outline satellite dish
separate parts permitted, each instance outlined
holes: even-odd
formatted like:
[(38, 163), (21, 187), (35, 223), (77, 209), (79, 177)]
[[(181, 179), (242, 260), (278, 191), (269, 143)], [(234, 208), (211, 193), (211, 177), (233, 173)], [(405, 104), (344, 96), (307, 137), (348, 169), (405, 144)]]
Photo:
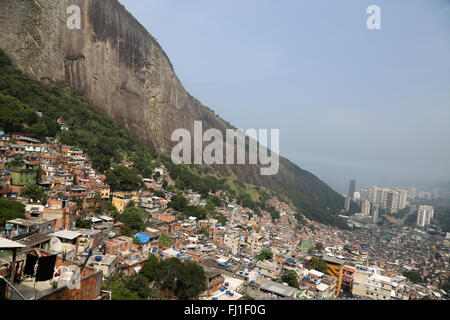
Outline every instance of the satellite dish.
[(50, 241), (50, 246), (51, 250), (55, 251), (56, 252), (60, 252), (62, 247), (61, 241), (56, 237), (52, 237)]

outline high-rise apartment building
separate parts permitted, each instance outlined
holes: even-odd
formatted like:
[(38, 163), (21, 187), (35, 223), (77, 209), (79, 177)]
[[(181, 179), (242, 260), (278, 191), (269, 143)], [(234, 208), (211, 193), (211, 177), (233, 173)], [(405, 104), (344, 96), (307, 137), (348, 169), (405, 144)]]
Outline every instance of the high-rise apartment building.
[(370, 213), (370, 205), (371, 207), (369, 200), (365, 199), (362, 200), (361, 213), (365, 215), (369, 215)]
[(407, 190), (397, 190), (398, 193), (399, 191), (399, 210), (404, 209), (407, 205)]
[(351, 198), (348, 196), (346, 196), (345, 199), (344, 208), (347, 213), (350, 209), (350, 206)]
[(355, 179), (351, 179), (349, 185), (348, 198), (349, 196), (351, 200), (352, 199), (354, 195), (356, 188), (356, 181)]
[(423, 227), (426, 225), (430, 225), (433, 218), (434, 212), (434, 207), (432, 206), (424, 205), (420, 205), (419, 207), (417, 221), (417, 226)]
[(378, 221), (378, 212), (379, 210), (377, 206), (374, 206), (373, 212), (372, 215), (372, 222), (375, 223)]
[(395, 190), (388, 188), (380, 188), (376, 186), (371, 186), (369, 193), (369, 200), (372, 206), (376, 206), (381, 209), (385, 210), (389, 213), (396, 213), (400, 210), (406, 207), (406, 203), (407, 191), (405, 190)]
[(416, 195), (416, 189), (417, 188), (411, 187), (410, 192), (410, 199), (415, 199)]

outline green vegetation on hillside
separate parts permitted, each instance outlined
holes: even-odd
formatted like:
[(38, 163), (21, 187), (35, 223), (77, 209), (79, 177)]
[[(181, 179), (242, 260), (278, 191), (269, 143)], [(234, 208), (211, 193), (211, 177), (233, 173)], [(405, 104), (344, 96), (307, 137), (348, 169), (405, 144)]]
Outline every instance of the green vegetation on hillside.
[[(23, 133), (42, 140), (46, 137), (58, 137), (62, 143), (81, 148), (88, 154), (96, 169), (107, 174), (108, 180), (114, 190), (137, 190), (143, 186), (137, 180), (137, 174), (150, 178), (155, 166), (163, 164), (168, 169), (170, 177), (175, 181), (177, 190), (191, 189), (197, 191), (204, 197), (221, 189), (237, 199), (240, 204), (253, 210), (258, 214), (260, 209), (268, 210), (267, 194), (274, 195), (270, 190), (268, 194), (253, 186), (246, 185), (239, 180), (219, 177), (209, 172), (211, 168), (191, 165), (176, 165), (167, 157), (138, 142), (136, 138), (123, 129), (103, 112), (93, 107), (82, 93), (63, 85), (46, 86), (39, 82), (31, 79), (13, 66), (4, 52), (0, 48), (0, 102), (2, 109), (0, 116), (0, 128), (9, 133)], [(299, 168), (286, 159), (280, 158), (281, 175), (292, 180), (290, 184), (274, 176), (274, 185), (283, 194), (276, 196), (292, 205), (297, 211), (310, 219), (344, 228), (345, 224), (336, 214), (339, 209), (343, 207), (343, 198), (310, 173)], [(60, 117), (69, 127), (69, 131), (61, 131), (57, 121)], [(121, 165), (124, 160), (133, 162), (133, 169), (125, 170)], [(302, 184), (297, 183), (296, 175), (302, 176)], [(273, 213), (273, 218), (277, 219), (277, 214)], [(202, 213), (195, 212), (199, 217)], [(36, 113), (42, 113), (42, 117)], [(292, 183), (295, 187), (289, 187)]]
[(419, 273), (418, 273), (414, 271), (405, 271), (404, 273), (403, 271), (403, 276), (404, 276), (410, 280), (411, 282), (416, 283), (422, 283), (423, 281)]
[(6, 222), (6, 221), (24, 217), (25, 213), (25, 205), (19, 202), (10, 200), (2, 199), (0, 199), (0, 228), (4, 226)]
[(268, 260), (273, 258), (273, 252), (270, 250), (266, 248), (263, 248), (260, 253), (256, 256), (256, 259), (261, 261)]
[(308, 269), (313, 269), (322, 272), (322, 273), (326, 273), (328, 268), (327, 264), (323, 259), (316, 257), (312, 257), (308, 264)]
[(137, 232), (145, 230), (146, 226), (145, 221), (148, 215), (146, 211), (142, 209), (137, 208), (133, 202), (131, 201), (124, 210), (122, 214), (120, 214), (117, 212), (113, 214), (113, 218), (125, 224), (125, 228), (123, 231), (123, 235), (132, 237)]
[(287, 283), (290, 286), (296, 288), (298, 288), (299, 285), (298, 276), (296, 272), (292, 270), (285, 270), (281, 278), (282, 281)]

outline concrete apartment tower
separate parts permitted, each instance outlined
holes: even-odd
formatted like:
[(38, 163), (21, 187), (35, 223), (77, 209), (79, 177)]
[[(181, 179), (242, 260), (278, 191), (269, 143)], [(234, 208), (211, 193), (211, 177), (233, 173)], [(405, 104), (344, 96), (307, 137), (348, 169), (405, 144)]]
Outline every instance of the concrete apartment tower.
[(349, 183), (349, 185), (348, 198), (349, 196), (351, 200), (352, 199), (354, 195), (356, 188), (356, 181), (355, 179), (351, 179)]
[(365, 215), (369, 215), (370, 213), (370, 207), (371, 207), (370, 203), (367, 199), (363, 199), (362, 202), (362, 206), (361, 213)]
[(416, 195), (416, 189), (417, 188), (411, 187), (410, 192), (410, 199), (415, 199)]
[(425, 205), (421, 205), (419, 206), (417, 222), (417, 226), (423, 227), (426, 225), (430, 225), (431, 223), (431, 219), (433, 218), (434, 212), (434, 207), (432, 206)]

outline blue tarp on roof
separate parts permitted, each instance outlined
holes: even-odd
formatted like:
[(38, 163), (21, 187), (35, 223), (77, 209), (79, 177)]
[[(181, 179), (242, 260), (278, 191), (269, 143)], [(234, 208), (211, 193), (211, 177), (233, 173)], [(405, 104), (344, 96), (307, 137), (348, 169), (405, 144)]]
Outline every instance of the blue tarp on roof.
[(145, 243), (149, 241), (150, 239), (149, 237), (139, 233), (138, 233), (134, 235), (134, 238), (138, 238), (140, 242), (141, 243)]

